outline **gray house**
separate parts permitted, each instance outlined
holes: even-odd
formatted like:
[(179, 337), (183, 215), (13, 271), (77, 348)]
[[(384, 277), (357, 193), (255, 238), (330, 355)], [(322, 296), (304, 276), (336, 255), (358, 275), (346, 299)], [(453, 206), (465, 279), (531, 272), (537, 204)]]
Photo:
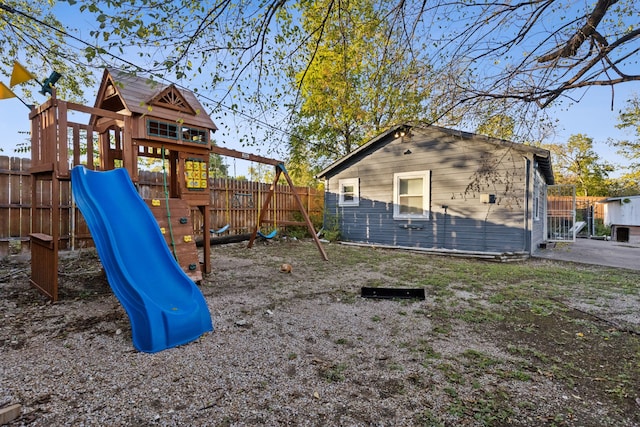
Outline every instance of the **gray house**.
[(369, 244), (428, 249), (479, 252), (532, 254), (546, 239), (546, 188), (554, 182), (549, 151), (535, 147), (439, 127), (402, 125), (388, 130), (337, 161), (318, 174), (325, 182), (325, 226), (339, 225), (342, 240)]

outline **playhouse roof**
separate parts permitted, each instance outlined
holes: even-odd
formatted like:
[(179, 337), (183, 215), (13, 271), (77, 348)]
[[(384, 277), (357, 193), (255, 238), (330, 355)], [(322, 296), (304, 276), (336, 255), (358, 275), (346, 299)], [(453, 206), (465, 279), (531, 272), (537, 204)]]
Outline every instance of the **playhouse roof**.
[(383, 147), (395, 139), (393, 135), (397, 132), (402, 130), (407, 131), (411, 129), (433, 129), (445, 135), (454, 136), (464, 139), (470, 139), (474, 138), (479, 141), (503, 147), (512, 147), (522, 152), (527, 152), (533, 154), (534, 158), (538, 163), (541, 171), (545, 178), (548, 184), (553, 184), (554, 180), (551, 162), (551, 158), (549, 150), (504, 140), (466, 132), (441, 127), (433, 125), (422, 125), (402, 124), (393, 127), (370, 140), (350, 153), (339, 159), (320, 172), (317, 176), (319, 178), (328, 178), (336, 174), (345, 168), (353, 165), (372, 152), (377, 150)]
[[(94, 107), (127, 115), (138, 116), (147, 116), (174, 121), (179, 121), (215, 131), (217, 127), (206, 112), (204, 108), (192, 92), (183, 88), (179, 88), (174, 84), (166, 84), (148, 77), (138, 76), (121, 70), (106, 68), (102, 80)], [(90, 121), (93, 125), (98, 118), (94, 115)]]

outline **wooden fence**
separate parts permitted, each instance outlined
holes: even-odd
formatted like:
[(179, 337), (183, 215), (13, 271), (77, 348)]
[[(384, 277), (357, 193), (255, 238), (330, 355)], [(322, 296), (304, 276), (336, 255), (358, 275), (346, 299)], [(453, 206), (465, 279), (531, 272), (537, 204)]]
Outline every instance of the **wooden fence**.
[[(591, 197), (576, 196), (576, 210), (578, 211), (589, 208), (593, 208), (593, 216), (597, 219), (604, 219), (604, 205), (597, 202), (604, 201), (607, 197), (589, 196)], [(548, 199), (549, 210), (556, 209), (563, 211), (569, 211), (572, 209), (573, 199), (570, 197), (550, 196)]]
[[(606, 197), (593, 197), (575, 196), (576, 222), (584, 222), (585, 226), (579, 231), (578, 236), (587, 237), (600, 234), (603, 230), (604, 216), (604, 204), (598, 203), (606, 199)], [(573, 197), (553, 196), (549, 196), (547, 213), (549, 218), (563, 222), (573, 209)], [(569, 227), (574, 226), (571, 223)]]
[[(31, 176), (29, 172), (31, 160), (4, 156), (0, 156), (0, 257), (21, 252), (29, 252), (29, 237), (31, 222)], [(263, 200), (269, 190), (271, 184), (220, 178), (210, 178), (210, 192), (211, 202), (209, 208), (212, 227), (215, 232), (229, 225), (224, 234), (240, 234), (250, 232), (255, 226)], [(75, 249), (93, 245), (89, 231), (81, 215), (73, 204), (69, 182), (61, 181), (60, 248)], [(263, 231), (269, 231), (274, 228), (281, 230), (296, 226), (303, 220), (289, 185), (278, 185), (263, 226)], [(308, 187), (294, 188), (317, 229), (321, 225), (324, 206), (323, 191)], [(163, 199), (165, 195), (164, 178), (161, 172), (139, 171), (138, 191), (143, 199)], [(36, 203), (37, 210), (45, 210), (51, 207), (41, 201), (50, 199), (51, 187), (39, 181), (38, 196)], [(203, 220), (201, 213), (194, 207), (192, 214), (195, 234), (201, 236)], [(39, 215), (45, 222), (51, 215)]]

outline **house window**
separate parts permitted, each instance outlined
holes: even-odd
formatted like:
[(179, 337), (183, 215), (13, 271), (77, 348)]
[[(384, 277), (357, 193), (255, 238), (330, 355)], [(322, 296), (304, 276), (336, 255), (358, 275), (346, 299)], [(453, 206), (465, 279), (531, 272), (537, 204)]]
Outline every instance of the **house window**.
[(339, 179), (339, 206), (359, 206), (359, 178), (353, 178), (351, 179)]
[(399, 173), (394, 174), (394, 184), (393, 188), (394, 206), (394, 219), (429, 219), (430, 193), (430, 171), (417, 171), (419, 172)]

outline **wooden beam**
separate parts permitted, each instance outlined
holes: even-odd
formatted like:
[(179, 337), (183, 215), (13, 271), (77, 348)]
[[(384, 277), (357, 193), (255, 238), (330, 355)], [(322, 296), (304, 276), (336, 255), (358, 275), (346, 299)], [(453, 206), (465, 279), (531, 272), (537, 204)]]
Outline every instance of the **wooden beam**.
[[(247, 248), (251, 248), (256, 237), (261, 223), (263, 223), (272, 197), (274, 196), (276, 186), (282, 171), (279, 167), (276, 167), (276, 172), (273, 184), (271, 186), (260, 209), (260, 213), (258, 219), (254, 228), (251, 235)], [(260, 183), (257, 184), (260, 185)]]
[(275, 166), (282, 164), (282, 161), (274, 159), (235, 150), (217, 146), (211, 146), (211, 152), (221, 155), (241, 159), (252, 161), (265, 164), (269, 164)]
[(0, 409), (0, 425), (4, 425), (9, 423), (19, 417), (21, 413), (21, 404), (14, 404), (1, 408)]
[(261, 208), (261, 211), (255, 227), (251, 234), (251, 237), (247, 246), (249, 248), (251, 248), (256, 237), (261, 223), (266, 222), (264, 218), (271, 199), (275, 192), (275, 188), (282, 173), (291, 189), (299, 209), (303, 216), (309, 232), (314, 240), (323, 260), (328, 261), (328, 257), (320, 241), (309, 217), (290, 177), (289, 176), (283, 163), (281, 162), (276, 165), (276, 173), (274, 181)]
[(285, 178), (287, 181), (291, 189), (295, 199), (298, 204), (300, 212), (302, 213), (308, 228), (308, 230), (315, 242), (318, 249), (321, 254), (322, 258), (326, 261), (328, 261), (328, 257), (321, 243), (310, 219), (298, 194), (295, 190), (295, 187), (284, 166), (284, 164), (280, 164), (279, 167), (284, 173)]
[(131, 112), (120, 113), (108, 110), (92, 107), (87, 106), (66, 101), (67, 109), (70, 110), (82, 112), (99, 116), (118, 120), (122, 120), (126, 117), (131, 117)]

